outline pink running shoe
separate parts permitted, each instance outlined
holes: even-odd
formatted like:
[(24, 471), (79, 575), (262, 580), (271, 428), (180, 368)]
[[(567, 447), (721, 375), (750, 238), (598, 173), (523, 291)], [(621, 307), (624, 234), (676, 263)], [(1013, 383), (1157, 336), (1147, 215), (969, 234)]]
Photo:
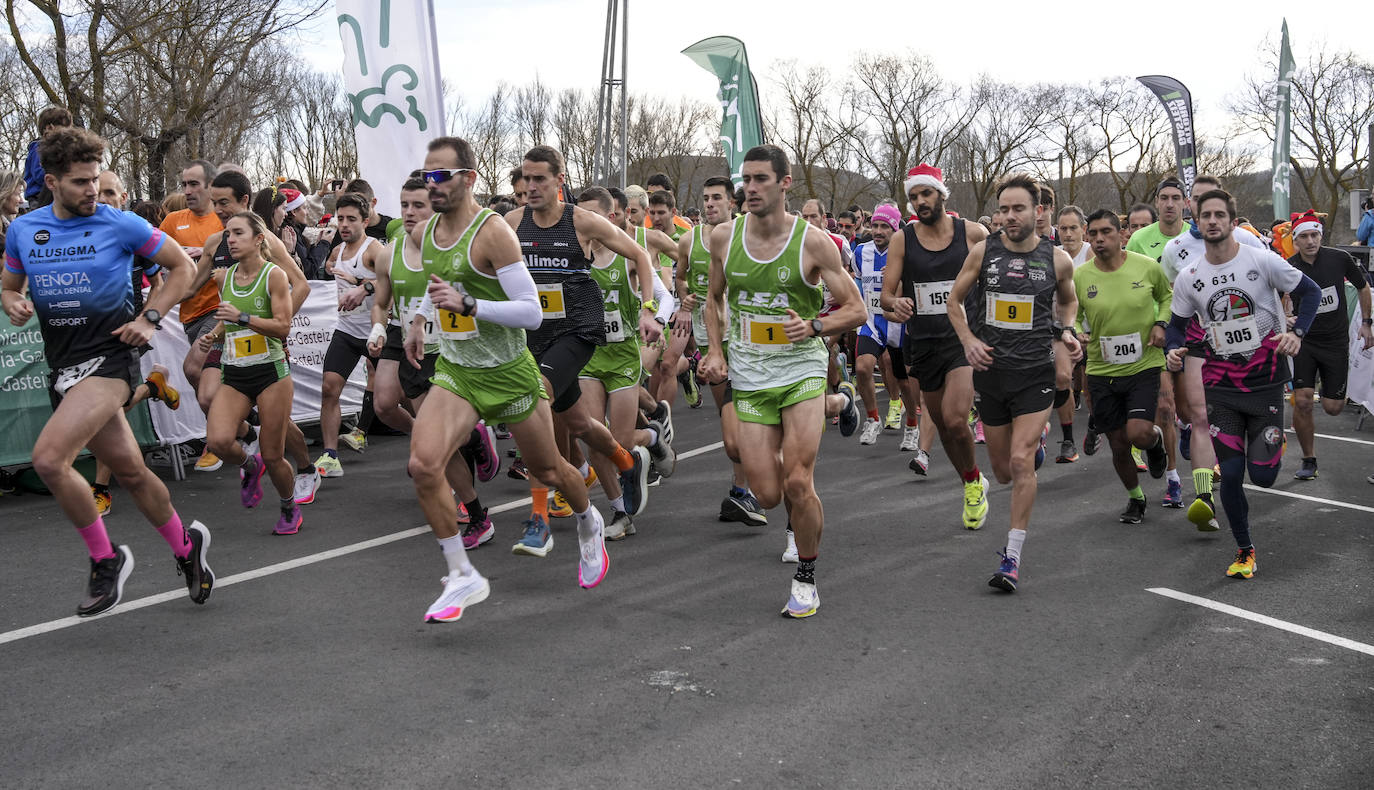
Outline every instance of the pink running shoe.
[(477, 479), (481, 482), (489, 482), (499, 474), (501, 466), (501, 460), (495, 445), (495, 431), (483, 422), (479, 422), (476, 427), (480, 437), (480, 453), (476, 459), (475, 472)]
[(494, 527), (489, 517), (484, 514), (480, 522), (471, 520), (462, 530), (462, 539), (465, 550), (472, 550), (494, 538)]
[(293, 504), (292, 512), (288, 513), (283, 511), (274, 529), (274, 534), (283, 536), (296, 534), (300, 529), (303, 523), (303, 519), (300, 506)]
[(265, 466), (260, 455), (250, 456), (251, 465), (249, 469), (240, 468), (241, 488), (241, 502), (244, 508), (253, 508), (261, 501), (263, 494), (261, 480), (265, 471)]

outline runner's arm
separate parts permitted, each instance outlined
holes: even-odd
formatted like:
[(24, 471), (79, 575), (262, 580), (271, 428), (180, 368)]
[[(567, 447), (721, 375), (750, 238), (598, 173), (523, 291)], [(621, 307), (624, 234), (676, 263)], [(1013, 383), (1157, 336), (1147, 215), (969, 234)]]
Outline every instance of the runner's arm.
[[(485, 321), (509, 327), (530, 330), (537, 329), (542, 322), (543, 317), (536, 286), (524, 263), (517, 236), (512, 228), (487, 221), (478, 231), (472, 247), (473, 265), (480, 271), (494, 270), (507, 299), (503, 300), (477, 299), (472, 315), (481, 317)], [(432, 274), (427, 296), (433, 296), (436, 306), (461, 311), (461, 298), (454, 304), (447, 304), (439, 298), (444, 290), (452, 291), (451, 287)], [(441, 283), (445, 288), (436, 288), (434, 283)], [(496, 261), (508, 261), (497, 266)]]
[(712, 230), (710, 248), (711, 261), (709, 275), (708, 292), (705, 309), (705, 321), (709, 344), (708, 356), (723, 356), (725, 301), (725, 280), (724, 265), (725, 253), (730, 241), (730, 228), (733, 223), (722, 223)]
[(591, 240), (597, 241), (612, 251), (633, 262), (641, 293), (641, 298), (645, 303), (653, 299), (653, 288), (651, 280), (655, 279), (654, 270), (647, 251), (636, 244), (633, 238), (616, 227), (603, 217), (586, 210), (576, 210), (574, 214), (576, 228), (579, 234)]
[(965, 301), (977, 282), (982, 268), (985, 246), (982, 242), (971, 247), (963, 265), (951, 289), (947, 302), (947, 314), (952, 327), (962, 343), (966, 344), (977, 339), (971, 331), (965, 309)]
[[(194, 262), (195, 268), (195, 278), (191, 286), (183, 297), (185, 299), (193, 296), (210, 280), (213, 270), (213, 256), (202, 256)], [(224, 231), (212, 233), (205, 241), (205, 248), (217, 249)], [(274, 239), (276, 234), (270, 234)]]
[(867, 309), (851, 272), (846, 269), (840, 251), (826, 233), (808, 231), (804, 243), (806, 245), (804, 259), (812, 263), (831, 295), (833, 308), (825, 317), (821, 318), (822, 330), (820, 334), (834, 336), (859, 326), (867, 320)]
[(899, 230), (894, 232), (889, 242), (887, 254), (887, 262), (883, 270), (883, 284), (880, 296), (880, 305), (883, 310), (894, 312), (900, 320), (904, 321), (910, 318), (913, 308), (908, 297), (905, 311), (897, 309), (897, 302), (901, 299), (905, 240), (904, 233)]
[(271, 299), (273, 316), (269, 319), (255, 316), (250, 318), (249, 325), (258, 333), (285, 341), (290, 331), (291, 322), (294, 315), (290, 284), (285, 270), (281, 270), (281, 276), (276, 276), (277, 272), (269, 273), (267, 285)]

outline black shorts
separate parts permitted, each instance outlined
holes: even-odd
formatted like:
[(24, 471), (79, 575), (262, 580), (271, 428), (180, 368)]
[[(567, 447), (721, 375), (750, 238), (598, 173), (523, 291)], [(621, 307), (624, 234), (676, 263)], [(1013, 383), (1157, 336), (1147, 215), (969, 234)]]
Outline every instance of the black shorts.
[(222, 385), (230, 387), (255, 402), (262, 392), (272, 385), (289, 376), (289, 364), (283, 360), (279, 362), (270, 362), (244, 366), (225, 365), (221, 370)]
[(405, 356), (403, 341), (404, 335), (402, 328), (395, 324), (387, 324), (386, 329), (386, 335), (385, 342), (379, 354), (377, 359), (398, 361), (404, 366), (408, 366)]
[(585, 339), (566, 333), (554, 340), (536, 357), (541, 373), (550, 382), (550, 396), (554, 413), (561, 413), (573, 407), (580, 396), (579, 375), (593, 354), (597, 346)]
[(1327, 342), (1312, 343), (1310, 339), (1304, 339), (1299, 351), (1293, 361), (1294, 366), (1293, 389), (1315, 389), (1318, 379), (1321, 383), (1321, 398), (1345, 399), (1348, 380), (1349, 352), (1346, 339), (1333, 339)]
[(855, 357), (867, 356), (880, 357), (885, 353), (889, 358), (894, 378), (900, 381), (906, 380), (908, 375), (901, 350), (897, 347), (878, 343), (874, 338), (859, 334), (856, 341)]
[(347, 380), (352, 373), (361, 358), (374, 359), (368, 354), (366, 340), (358, 338), (343, 332), (335, 331), (332, 336), (324, 358), (323, 373), (334, 373)]
[(414, 399), (428, 392), (431, 386), (430, 380), (434, 374), (436, 360), (440, 354), (436, 353), (426, 354), (421, 363), (421, 368), (416, 370), (407, 359), (402, 359), (399, 364), (398, 376), (402, 392), (407, 399)]
[(1054, 402), (1056, 370), (1051, 363), (1039, 368), (1008, 370), (993, 369), (973, 372), (973, 385), (979, 396), (978, 413), (984, 424), (990, 426), (1000, 426), (1010, 424), (1016, 417), (1048, 410)]
[(1141, 419), (1154, 423), (1161, 383), (1159, 369), (1149, 369), (1129, 376), (1115, 377), (1087, 375), (1086, 385), (1092, 401), (1091, 408), (1093, 426), (1098, 431), (1104, 433), (1123, 428), (1129, 419)]
[(111, 378), (123, 381), (129, 386), (129, 393), (123, 405), (127, 407), (132, 399), (134, 389), (144, 380), (140, 367), (138, 349), (126, 348), (80, 363), (49, 371), (48, 391), (52, 407), (55, 411), (67, 391), (81, 381), (90, 377)]
[[(1279, 447), (1283, 445), (1284, 389), (1281, 385), (1250, 392), (1212, 388), (1206, 391), (1208, 421), (1211, 426), (1214, 447), (1218, 461), (1247, 456), (1252, 442), (1259, 440), (1271, 447)], [(1249, 459), (1253, 461), (1262, 461), (1268, 459)]]
[(906, 361), (910, 368), (910, 375), (916, 378), (922, 392), (935, 392), (943, 389), (949, 372), (958, 368), (969, 366), (961, 343), (955, 338), (933, 338), (916, 340), (908, 339), (905, 352)]

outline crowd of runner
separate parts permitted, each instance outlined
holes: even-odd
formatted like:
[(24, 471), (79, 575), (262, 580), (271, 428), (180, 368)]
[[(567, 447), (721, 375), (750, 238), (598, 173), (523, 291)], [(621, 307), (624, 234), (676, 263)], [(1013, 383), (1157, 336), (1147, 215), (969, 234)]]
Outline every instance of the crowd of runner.
[[(448, 565), (442, 592), (424, 611), (426, 622), (454, 622), (491, 592), (473, 561), (497, 533), (478, 490), (501, 471), (500, 437), (519, 448), (507, 474), (530, 482), (531, 509), (512, 542), (513, 553), (544, 558), (554, 549), (550, 518), (576, 519), (578, 585), (601, 585), (612, 563), (606, 544), (633, 535), (655, 484), (675, 471), (673, 406), (700, 407), (709, 388), (730, 470), (718, 518), (756, 527), (785, 522), (784, 562), (796, 564), (781, 614), (800, 619), (818, 612), (817, 565), (825, 515), (813, 481), (821, 435), (829, 424), (866, 446), (898, 434), (902, 467), (919, 476), (946, 475), (931, 452), (937, 437), (960, 488), (963, 529), (980, 530), (993, 515), (974, 445), (984, 443), (992, 479), (1012, 486), (1005, 544), (989, 586), (1018, 590), (1042, 462), (1074, 463), (1105, 448), (1126, 495), (1122, 523), (1154, 519), (1140, 473), (1163, 482), (1159, 503), (1205, 532), (1229, 526), (1237, 547), (1225, 575), (1250, 580), (1258, 569), (1244, 482), (1273, 486), (1284, 454), (1286, 389), (1303, 458), (1296, 479), (1317, 477), (1313, 404), (1334, 415), (1344, 406), (1349, 347), (1348, 283), (1356, 294), (1363, 347), (1373, 346), (1369, 281), (1348, 253), (1323, 245), (1323, 219), (1312, 212), (1292, 216), (1289, 258), (1239, 220), (1236, 202), (1215, 179), (1165, 180), (1129, 214), (1056, 205), (1053, 191), (1027, 175), (1009, 174), (996, 186), (996, 213), (978, 222), (956, 215), (940, 168), (921, 163), (903, 179), (908, 204), (829, 216), (819, 199), (789, 210), (790, 164), (781, 148), (763, 144), (746, 153), (739, 187), (723, 174), (706, 179), (694, 218), (681, 217), (667, 178), (623, 190), (590, 187), (573, 196), (560, 152), (544, 144), (530, 149), (511, 176), (512, 195), (478, 203), (474, 151), (459, 137), (433, 139), (420, 169), (399, 175), (401, 218), (379, 215), (369, 185), (356, 181), (339, 191), (328, 236), (283, 233), (306, 200), (297, 189), (255, 190), (240, 168), (195, 160), (180, 172), (185, 205), (155, 225), (129, 211), (119, 174), (103, 169), (106, 142), (80, 127), (54, 126), (37, 147), (51, 204), (15, 217), (6, 232), (2, 307), (15, 326), (37, 317), (51, 374), (53, 412), (32, 451), (34, 467), (90, 553), (89, 593), (76, 612), (91, 617), (118, 605), (135, 559), (106, 533), (111, 477), (168, 544), (193, 601), (204, 604), (214, 587), (208, 527), (182, 520), (164, 483), (149, 470), (124, 413), (142, 399), (205, 412), (207, 437), (196, 470), (237, 466), (242, 506), (257, 508), (267, 477), (279, 501), (273, 535), (298, 533), (325, 480), (345, 474), (338, 446), (366, 447), (366, 425), (344, 430), (340, 396), (360, 360), (368, 367), (367, 412), (410, 439), (407, 486), (389, 495), (417, 498)], [(319, 423), (323, 449), (314, 459), (292, 414), (294, 389), (287, 337), (317, 268), (336, 283), (338, 317), (323, 362)], [(196, 396), (186, 404), (161, 367), (145, 375), (138, 362), (174, 306), (190, 347), (182, 369)], [(72, 465), (84, 447), (100, 462), (94, 489)], [(1080, 408), (1089, 415), (1078, 443), (1074, 423)], [(879, 409), (878, 381), (888, 390), (888, 414)]]

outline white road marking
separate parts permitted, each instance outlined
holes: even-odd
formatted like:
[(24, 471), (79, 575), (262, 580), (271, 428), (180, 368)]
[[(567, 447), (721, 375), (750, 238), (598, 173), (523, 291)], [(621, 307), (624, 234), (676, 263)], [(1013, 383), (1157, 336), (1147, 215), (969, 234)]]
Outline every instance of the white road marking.
[(1332, 634), (1218, 602), (1166, 588), (1145, 588), (1148, 592), (1217, 611), (1254, 622), (1369, 655), (1374, 656), (1374, 645), (1363, 643)]
[[(1317, 433), (1313, 433), (1314, 436), (1320, 438), (1374, 446), (1374, 441), (1353, 438), (1349, 437)], [(1295, 433), (1294, 429), (1290, 428), (1286, 429), (1286, 433)]]
[[(216, 589), (277, 574), (410, 538), (431, 533), (430, 527), (426, 524), (379, 537), (216, 579)], [(6, 632), (0, 634), (0, 645), (127, 613), (151, 606), (185, 598), (187, 594), (184, 588), (122, 602), (113, 610), (107, 613), (87, 618), (72, 616)], [(495, 514), (526, 506), (530, 503), (529, 496), (487, 508), (489, 514)], [(708, 453), (723, 447), (723, 442), (717, 442), (680, 453), (677, 458), (681, 460)]]
[(1340, 501), (1268, 488), (1264, 488), (1247, 483), (1243, 485), (1246, 490), (1303, 500), (1366, 512), (1374, 513), (1374, 507)]

